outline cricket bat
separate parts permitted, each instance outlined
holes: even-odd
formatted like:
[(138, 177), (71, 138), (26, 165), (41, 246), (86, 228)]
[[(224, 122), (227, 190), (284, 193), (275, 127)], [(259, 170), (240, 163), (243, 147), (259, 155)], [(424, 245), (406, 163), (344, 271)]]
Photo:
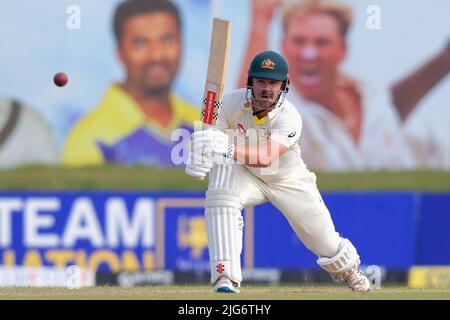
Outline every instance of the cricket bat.
[(204, 94), (203, 103), (201, 113), (201, 121), (207, 126), (215, 126), (219, 116), (219, 112), (222, 105), (224, 86), (226, 81), (229, 58), (231, 43), (231, 22), (223, 20), (214, 17), (211, 39), (210, 49), (207, 73)]

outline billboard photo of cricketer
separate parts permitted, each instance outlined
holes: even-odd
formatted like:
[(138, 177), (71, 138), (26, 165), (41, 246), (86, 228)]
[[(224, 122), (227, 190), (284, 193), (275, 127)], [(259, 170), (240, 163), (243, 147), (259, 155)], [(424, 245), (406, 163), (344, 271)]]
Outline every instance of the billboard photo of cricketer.
[[(232, 21), (232, 46), (226, 91), (244, 86), (250, 57), (261, 51), (270, 49), (282, 53), (288, 62), (291, 83), (287, 99), (294, 103), (302, 116), (303, 122), (300, 144), (305, 162), (312, 170), (337, 171), (428, 168), (450, 170), (450, 114), (448, 110), (450, 58), (448, 22), (449, 2), (445, 0), (427, 1), (355, 1), (345, 0), (325, 1), (153, 0), (71, 1), (19, 0), (0, 4), (0, 27), (4, 33), (0, 57), (0, 130), (7, 133), (1, 138), (0, 168), (8, 168), (29, 163), (62, 164), (69, 166), (116, 164), (138, 164), (175, 167), (181, 164), (173, 159), (173, 148), (186, 140), (192, 131), (194, 121), (199, 119), (208, 59), (212, 16)], [(35, 148), (46, 152), (31, 151), (25, 156), (19, 146), (25, 147), (29, 136), (35, 137)], [(60, 88), (53, 83), (53, 76), (59, 72), (67, 73), (69, 82)]]

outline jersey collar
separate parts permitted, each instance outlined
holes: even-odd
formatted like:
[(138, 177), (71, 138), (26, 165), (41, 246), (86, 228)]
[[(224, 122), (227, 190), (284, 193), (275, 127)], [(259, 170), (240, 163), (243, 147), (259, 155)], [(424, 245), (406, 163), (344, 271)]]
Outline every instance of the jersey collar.
[[(254, 120), (254, 124), (261, 125), (261, 124), (265, 124), (267, 119), (271, 121), (272, 121), (281, 110), (284, 106), (282, 105), (279, 107), (275, 108), (268, 113), (267, 116), (261, 119), (259, 119), (255, 116), (253, 116)], [(250, 104), (247, 102), (245, 102), (244, 105), (244, 110), (251, 113), (253, 111)]]

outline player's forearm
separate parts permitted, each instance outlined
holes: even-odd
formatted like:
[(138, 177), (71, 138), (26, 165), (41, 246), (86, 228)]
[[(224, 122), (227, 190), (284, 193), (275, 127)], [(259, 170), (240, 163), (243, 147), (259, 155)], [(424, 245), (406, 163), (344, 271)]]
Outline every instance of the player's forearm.
[(266, 144), (259, 146), (252, 147), (248, 145), (242, 146), (235, 146), (234, 151), (234, 159), (237, 161), (245, 164), (252, 167), (269, 167), (274, 159), (275, 159), (279, 156), (273, 151), (268, 144)]
[(424, 97), (432, 90), (434, 86), (450, 72), (450, 43), (447, 48), (434, 57), (414, 72), (392, 86), (391, 90), (393, 101), (403, 122), (409, 115), (420, 101)]

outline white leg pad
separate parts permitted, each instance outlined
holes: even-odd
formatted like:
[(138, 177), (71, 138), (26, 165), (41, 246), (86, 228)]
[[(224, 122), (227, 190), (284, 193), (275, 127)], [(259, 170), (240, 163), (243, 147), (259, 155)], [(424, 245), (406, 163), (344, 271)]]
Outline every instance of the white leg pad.
[(239, 284), (242, 280), (240, 257), (242, 249), (243, 225), (243, 219), (241, 213), (241, 207), (238, 184), (238, 177), (234, 173), (230, 164), (217, 164), (212, 169), (209, 176), (209, 183), (208, 190), (206, 194), (205, 211), (211, 274), (211, 282), (213, 285), (220, 276), (226, 276), (233, 281)]
[(355, 247), (353, 245), (348, 239), (343, 239), (340, 244), (338, 253), (334, 257), (330, 258), (322, 257), (316, 260), (320, 267), (329, 272), (332, 277), (337, 280), (343, 280), (354, 270), (360, 265), (360, 258)]

